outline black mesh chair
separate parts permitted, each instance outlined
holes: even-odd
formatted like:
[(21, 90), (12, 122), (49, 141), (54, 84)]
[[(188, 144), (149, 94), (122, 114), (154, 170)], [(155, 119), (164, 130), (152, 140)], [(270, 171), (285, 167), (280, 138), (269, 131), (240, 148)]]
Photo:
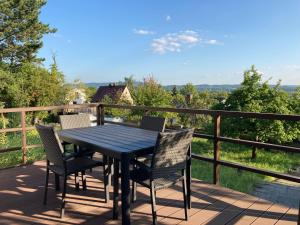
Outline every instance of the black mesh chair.
[(143, 129), (150, 130), (154, 131), (163, 132), (165, 128), (166, 119), (162, 117), (148, 116), (143, 116), (140, 124), (140, 128)]
[[(187, 221), (188, 217), (187, 193), (186, 174), (187, 154), (192, 141), (194, 129), (186, 129), (184, 130), (161, 133), (159, 134), (157, 142), (150, 165), (137, 160), (133, 161), (135, 165), (130, 174), (132, 180), (150, 189), (151, 200), (152, 208), (153, 224), (156, 224), (156, 211), (155, 194), (157, 190), (167, 188), (182, 180), (185, 214), (185, 218)], [(132, 189), (135, 189), (135, 185), (133, 185)]]
[[(150, 116), (143, 116), (140, 124), (140, 128), (153, 131), (164, 132), (166, 121), (166, 119), (162, 117)], [(150, 161), (152, 157), (152, 154), (148, 155), (145, 155), (137, 157), (137, 160), (141, 162), (145, 162), (146, 163)], [(133, 196), (132, 200), (134, 201), (136, 200), (136, 184), (133, 180), (133, 184), (132, 184), (135, 188), (133, 188), (132, 196)]]
[[(91, 125), (90, 118), (89, 114), (75, 114), (71, 115), (62, 115), (59, 117), (60, 121), (61, 128), (64, 129), (72, 129), (77, 128), (90, 127)], [(88, 157), (92, 159), (95, 152), (94, 150), (83, 148), (78, 147), (74, 145), (74, 152), (73, 156), (76, 157)], [(111, 184), (111, 171), (112, 159), (108, 158), (108, 157), (103, 155), (102, 158), (103, 158), (103, 162), (106, 166), (104, 173), (106, 174), (104, 178), (104, 182), (107, 184)], [(105, 201), (108, 202), (109, 200), (109, 191), (106, 187), (106, 194)], [(70, 143), (63, 143), (64, 147)], [(76, 189), (78, 189), (77, 187), (78, 185), (77, 184)], [(89, 170), (92, 172), (92, 169)], [(75, 174), (76, 178), (77, 174)]]
[(46, 179), (44, 197), (44, 204), (48, 203), (47, 202), (47, 195), (49, 175), (49, 171), (52, 171), (55, 175), (64, 177), (64, 182), (62, 195), (61, 214), (62, 218), (64, 214), (65, 204), (65, 198), (67, 185), (66, 183), (68, 175), (74, 174), (78, 174), (80, 171), (82, 175), (82, 181), (83, 189), (86, 190), (86, 182), (85, 171), (89, 169), (93, 168), (97, 166), (104, 166), (102, 162), (95, 161), (91, 159), (84, 157), (75, 158), (71, 159), (69, 157), (65, 158), (63, 154), (63, 148), (61, 143), (56, 133), (52, 127), (40, 125), (36, 125), (36, 128), (39, 134), (45, 150), (46, 154), (47, 165), (46, 174)]
[[(164, 132), (166, 121), (166, 119), (162, 117), (150, 116), (143, 116), (140, 124), (140, 128), (143, 129), (160, 132)], [(138, 158), (139, 161), (143, 161), (151, 159), (151, 156), (153, 155), (149, 155), (145, 156), (142, 156)]]
[[(90, 117), (88, 114), (76, 114), (72, 115), (63, 115), (59, 116), (60, 123), (61, 127), (61, 129), (69, 129), (78, 128), (89, 127), (91, 126)], [(86, 156), (92, 158), (95, 152), (95, 151), (82, 148), (78, 148), (77, 146), (74, 146), (74, 150), (75, 156)], [(69, 145), (69, 143), (64, 142), (62, 143), (64, 148), (64, 150), (66, 145)]]

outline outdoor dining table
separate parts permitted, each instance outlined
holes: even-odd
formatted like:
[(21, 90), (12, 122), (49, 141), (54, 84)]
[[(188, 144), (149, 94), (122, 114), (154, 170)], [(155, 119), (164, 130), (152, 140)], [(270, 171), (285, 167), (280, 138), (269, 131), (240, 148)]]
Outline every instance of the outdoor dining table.
[[(60, 139), (66, 142), (91, 149), (103, 154), (105, 157), (109, 157), (115, 159), (114, 168), (119, 170), (119, 162), (121, 162), (121, 196), (122, 218), (122, 224), (126, 225), (130, 224), (130, 161), (135, 157), (152, 153), (156, 143), (158, 132), (133, 127), (111, 124), (106, 124), (104, 125), (63, 130), (57, 133)], [(113, 214), (114, 219), (118, 219), (118, 176), (114, 181), (114, 191)], [(189, 206), (190, 204), (190, 185), (188, 185), (188, 192)], [(190, 184), (189, 175), (186, 183)]]

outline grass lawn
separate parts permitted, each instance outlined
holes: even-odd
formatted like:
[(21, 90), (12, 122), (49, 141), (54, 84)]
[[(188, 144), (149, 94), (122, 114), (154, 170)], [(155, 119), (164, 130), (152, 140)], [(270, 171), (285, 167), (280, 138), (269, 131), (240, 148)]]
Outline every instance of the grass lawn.
[[(240, 163), (240, 164), (283, 173), (287, 173), (294, 168), (300, 165), (300, 154), (287, 153), (278, 151), (257, 150), (257, 159), (251, 159), (251, 148), (248, 147), (235, 145), (227, 143), (222, 143), (221, 148), (221, 159), (223, 160)], [(273, 180), (274, 178), (236, 169), (221, 166), (221, 185), (239, 191), (249, 193), (253, 190), (254, 186), (259, 183)], [(192, 173), (193, 177), (209, 182), (212, 182), (213, 176), (213, 168), (211, 163), (195, 160), (193, 160), (192, 169)], [(194, 138), (192, 149), (193, 153), (206, 156), (213, 157), (213, 143), (208, 140), (198, 138)]]
[[(298, 166), (300, 166), (300, 154), (295, 154), (276, 151), (257, 150), (257, 159), (253, 160), (251, 158), (251, 150), (249, 147), (241, 146), (225, 143), (223, 143), (221, 147), (221, 159), (224, 160), (241, 163), (241, 164), (270, 170), (285, 173)], [(230, 168), (222, 166), (221, 169), (221, 185), (229, 188), (243, 192), (250, 193), (256, 184), (266, 181), (271, 181), (273, 178), (253, 173)], [(204, 161), (193, 160), (192, 169), (192, 173), (193, 177), (209, 182), (212, 182), (213, 175), (212, 172), (212, 164)], [(194, 137), (192, 148), (193, 153), (213, 157), (213, 145), (211, 141)], [(22, 160), (22, 155), (21, 151), (15, 151), (0, 154), (0, 169), (10, 167), (21, 164)], [(31, 163), (35, 161), (45, 159), (44, 149), (40, 148), (28, 149), (27, 155), (28, 163)], [(6, 147), (21, 146), (21, 133), (11, 133), (8, 137), (8, 143)], [(36, 131), (27, 131), (27, 144), (39, 144), (40, 142), (38, 135)]]
[[(22, 150), (17, 150), (19, 151), (15, 151), (3, 153), (0, 154), (0, 169), (6, 168), (14, 166), (19, 165), (22, 163)], [(27, 154), (27, 163), (31, 163), (35, 161), (45, 159), (45, 156), (43, 148), (34, 148), (32, 149), (28, 149)], [(21, 135), (20, 131), (15, 133), (9, 133), (8, 136), (8, 142), (6, 146), (0, 146), (0, 148), (9, 147), (14, 147), (21, 146)], [(41, 143), (38, 134), (36, 130), (31, 130), (33, 131), (27, 131), (27, 143), (28, 145), (39, 144)]]

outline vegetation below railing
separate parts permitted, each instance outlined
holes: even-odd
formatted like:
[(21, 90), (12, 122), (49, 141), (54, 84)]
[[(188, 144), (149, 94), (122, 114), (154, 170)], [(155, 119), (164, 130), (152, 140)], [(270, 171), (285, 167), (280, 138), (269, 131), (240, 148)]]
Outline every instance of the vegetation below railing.
[[(282, 152), (266, 150), (261, 150), (257, 152), (257, 159), (251, 159), (252, 148), (244, 146), (240, 146), (228, 143), (224, 143), (221, 145), (222, 153), (222, 159), (228, 161), (242, 164), (242, 165), (254, 167), (281, 173), (289, 173), (300, 165), (300, 154)], [(257, 184), (274, 180), (274, 178), (254, 173), (248, 172), (226, 167), (221, 167), (220, 182), (222, 186), (243, 192), (250, 193)], [(203, 161), (193, 160), (192, 171), (193, 177), (212, 183), (213, 181), (213, 168), (211, 164)], [(203, 155), (212, 158), (213, 156), (213, 145), (212, 141), (198, 138), (194, 138), (192, 146), (192, 150), (194, 154)]]

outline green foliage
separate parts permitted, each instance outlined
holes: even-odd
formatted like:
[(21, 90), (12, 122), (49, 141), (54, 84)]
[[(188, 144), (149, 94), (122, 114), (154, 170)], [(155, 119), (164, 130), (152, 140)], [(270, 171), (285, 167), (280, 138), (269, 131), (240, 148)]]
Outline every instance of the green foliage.
[(37, 52), (42, 46), (42, 39), (44, 34), (56, 32), (56, 30), (49, 27), (49, 25), (42, 23), (39, 19), (41, 8), (46, 4), (46, 0), (7, 0), (1, 1), (0, 8), (0, 61), (3, 62), (8, 63), (11, 68), (18, 66), (25, 62), (39, 62), (43, 60), (36, 57)]
[(295, 92), (293, 92), (290, 98), (290, 106), (291, 110), (293, 110), (295, 114), (300, 114), (300, 87), (298, 87)]
[(13, 73), (13, 79), (14, 83), (10, 84), (10, 88), (14, 90), (14, 94), (12, 96), (11, 106), (16, 107), (22, 107), (43, 106), (60, 104), (64, 98), (64, 93), (62, 88), (63, 80), (63, 76), (57, 69), (56, 65), (52, 65), (50, 71), (47, 70), (37, 65), (26, 63), (20, 67), (17, 73)]
[[(300, 155), (296, 154), (276, 151), (268, 151), (262, 150), (258, 152), (258, 156), (255, 160), (251, 159), (252, 148), (226, 143), (222, 143), (222, 160), (229, 161), (252, 167), (273, 171), (283, 173), (288, 173), (300, 164)], [(223, 167), (221, 169), (221, 185), (232, 189), (248, 193), (252, 191), (258, 183), (260, 183), (273, 180), (273, 178), (249, 172), (241, 171), (231, 168)], [(192, 171), (193, 177), (209, 182), (212, 182), (213, 174), (212, 164), (201, 161), (194, 160), (192, 166)], [(210, 157), (213, 157), (213, 142), (208, 140), (197, 138), (193, 138), (192, 149), (193, 153)]]
[[(202, 92), (198, 92), (198, 91), (194, 85), (188, 82), (179, 92), (173, 89), (172, 92), (173, 99), (172, 100), (173, 104), (178, 108), (185, 108), (206, 109), (210, 109), (211, 107), (219, 102), (220, 95), (224, 97), (224, 93), (217, 93), (206, 91)], [(177, 115), (184, 126), (191, 126), (196, 127), (199, 129), (206, 129), (211, 122), (211, 118), (207, 116), (201, 115), (193, 115), (181, 113)]]
[[(52, 64), (50, 70), (48, 70), (36, 64), (30, 63), (23, 63), (14, 73), (7, 70), (0, 69), (0, 101), (4, 103), (6, 108), (15, 107), (28, 107), (41, 106), (58, 105), (64, 103), (65, 96), (65, 92), (63, 88), (63, 81), (64, 83), (63, 74), (58, 69), (55, 63)], [(28, 112), (27, 117), (29, 123), (34, 123), (37, 117), (42, 118), (47, 116), (47, 112), (35, 112), (30, 115)], [(9, 114), (11, 126), (15, 127), (19, 125), (19, 115), (14, 114)]]
[[(219, 109), (233, 111), (239, 111), (263, 113), (264, 112), (269, 113), (292, 114), (293, 112), (290, 106), (290, 102), (288, 94), (281, 89), (280, 88), (280, 82), (275, 87), (271, 87), (267, 82), (261, 83), (261, 74), (252, 66), (250, 70), (245, 71), (244, 76), (244, 80), (241, 85), (241, 87), (231, 92), (225, 102), (222, 102), (214, 106), (214, 109)], [(262, 120), (256, 119), (243, 119), (237, 118), (231, 119), (227, 119), (223, 120), (222, 127), (222, 134), (237, 137), (247, 138), (253, 140), (257, 139), (261, 141), (277, 143), (290, 142), (297, 138), (299, 134), (299, 130), (295, 124), (283, 121)]]
[[(0, 129), (5, 129), (7, 127), (8, 121), (4, 116), (4, 114), (2, 113), (0, 113)], [(2, 145), (6, 145), (7, 143), (7, 137), (5, 132), (1, 133), (0, 134), (0, 146)], [(3, 108), (4, 105), (1, 101), (0, 104), (0, 109)]]
[(171, 95), (152, 77), (147, 77), (149, 78), (145, 78), (143, 84), (139, 85), (136, 89), (136, 93), (134, 101), (137, 105), (145, 106), (162, 107), (171, 106)]

